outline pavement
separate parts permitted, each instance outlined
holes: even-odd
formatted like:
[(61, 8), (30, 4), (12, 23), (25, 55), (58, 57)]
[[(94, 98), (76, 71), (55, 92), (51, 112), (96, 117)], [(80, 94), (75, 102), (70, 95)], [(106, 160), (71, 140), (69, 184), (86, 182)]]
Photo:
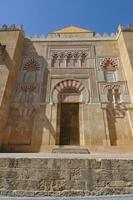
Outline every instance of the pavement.
[(133, 153), (131, 154), (127, 153), (123, 154), (112, 154), (114, 153), (106, 154), (108, 153), (104, 154), (93, 154), (95, 153), (87, 154), (76, 154), (70, 153), (72, 154), (64, 153), (0, 153), (0, 158), (47, 158), (64, 159), (99, 159), (97, 160), (104, 159), (114, 159), (129, 160), (133, 160)]
[(0, 197), (0, 200), (133, 200), (133, 194), (129, 194), (131, 195), (113, 195), (109, 196), (111, 195), (107, 196), (96, 196), (80, 197)]

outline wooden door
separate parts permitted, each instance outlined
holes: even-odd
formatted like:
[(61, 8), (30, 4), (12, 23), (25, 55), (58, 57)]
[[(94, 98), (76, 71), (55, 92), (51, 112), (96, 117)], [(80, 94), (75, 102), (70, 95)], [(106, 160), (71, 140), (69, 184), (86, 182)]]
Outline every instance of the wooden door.
[(79, 145), (79, 104), (77, 103), (62, 103), (61, 105), (61, 109), (60, 126), (60, 145)]

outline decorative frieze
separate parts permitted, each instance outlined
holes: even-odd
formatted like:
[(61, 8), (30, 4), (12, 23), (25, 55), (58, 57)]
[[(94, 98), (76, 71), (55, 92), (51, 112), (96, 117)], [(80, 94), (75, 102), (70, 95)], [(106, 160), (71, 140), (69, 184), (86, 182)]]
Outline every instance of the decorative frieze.
[(48, 55), (48, 59), (51, 59), (51, 66), (49, 67), (62, 68), (81, 68), (88, 67), (88, 59), (90, 58), (92, 49), (90, 48), (92, 47), (87, 48), (83, 47), (69, 47), (60, 48), (62, 47), (54, 48), (50, 47), (49, 50)]
[(63, 101), (68, 102), (72, 101), (73, 102), (84, 102), (88, 103), (90, 99), (89, 93), (87, 88), (78, 80), (72, 79), (66, 79), (61, 81), (56, 84), (55, 85), (52, 90), (51, 99), (53, 103), (57, 103), (61, 101), (61, 102)]
[(75, 80), (64, 80), (60, 82), (55, 86), (55, 88), (59, 93), (62, 89), (63, 90), (67, 88), (73, 88), (77, 90), (79, 92), (81, 92), (84, 88), (84, 87), (79, 81)]

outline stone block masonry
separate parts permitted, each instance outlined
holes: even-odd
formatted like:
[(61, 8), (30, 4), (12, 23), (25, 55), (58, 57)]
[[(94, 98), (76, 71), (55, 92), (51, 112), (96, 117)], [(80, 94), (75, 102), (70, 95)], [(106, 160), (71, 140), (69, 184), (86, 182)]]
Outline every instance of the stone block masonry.
[(100, 195), (129, 194), (133, 194), (133, 158), (126, 159), (128, 158), (97, 158), (92, 156), (86, 155), (78, 155), (74, 156), (70, 155), (65, 156), (56, 154), (52, 157), (50, 153), (49, 156), (34, 157), (34, 156), (29, 157), (21, 156), (10, 156), (8, 153), (6, 156), (0, 157), (0, 193), (1, 197), (4, 196), (54, 196), (79, 196)]

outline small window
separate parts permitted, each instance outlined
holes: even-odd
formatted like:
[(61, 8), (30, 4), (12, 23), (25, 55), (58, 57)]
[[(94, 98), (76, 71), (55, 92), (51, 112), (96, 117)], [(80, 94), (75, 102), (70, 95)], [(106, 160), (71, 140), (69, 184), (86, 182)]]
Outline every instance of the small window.
[(110, 82), (115, 82), (116, 81), (116, 77), (115, 72), (111, 71), (104, 71), (104, 75), (105, 81)]

